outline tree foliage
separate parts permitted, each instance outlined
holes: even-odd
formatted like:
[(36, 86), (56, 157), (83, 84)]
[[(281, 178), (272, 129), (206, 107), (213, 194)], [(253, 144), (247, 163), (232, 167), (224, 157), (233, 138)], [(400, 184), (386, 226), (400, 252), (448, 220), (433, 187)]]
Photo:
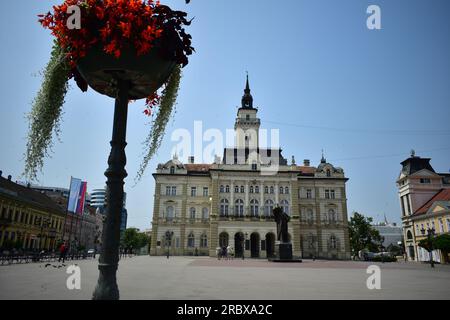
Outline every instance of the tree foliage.
[(371, 224), (373, 220), (371, 217), (367, 217), (355, 211), (353, 215), (350, 219), (349, 228), (349, 234), (351, 247), (354, 253), (358, 253), (360, 250), (367, 249), (370, 251), (378, 251), (378, 244), (381, 240), (378, 230), (374, 229)]
[(450, 234), (443, 234), (434, 238), (433, 245), (436, 249), (439, 249), (445, 252), (450, 252)]
[(431, 250), (438, 249), (444, 252), (450, 252), (450, 234), (443, 234), (435, 237), (429, 238), (428, 237), (419, 241), (417, 246), (419, 246), (430, 252)]
[(132, 248), (136, 250), (137, 250), (142, 248), (149, 243), (149, 238), (145, 233), (139, 232), (139, 229), (133, 228), (127, 228), (124, 233), (124, 235), (122, 241), (122, 246), (126, 248)]

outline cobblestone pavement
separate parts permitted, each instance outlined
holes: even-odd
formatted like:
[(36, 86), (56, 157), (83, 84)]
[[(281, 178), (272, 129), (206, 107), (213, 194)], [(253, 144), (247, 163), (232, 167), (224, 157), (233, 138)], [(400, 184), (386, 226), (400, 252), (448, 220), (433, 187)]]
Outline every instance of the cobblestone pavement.
[[(221, 260), (205, 257), (157, 257), (142, 256), (121, 259), (118, 274), (118, 282), (122, 299), (189, 299), (193, 300), (216, 299), (239, 299), (262, 300), (285, 299), (450, 299), (450, 265), (436, 265), (436, 269), (431, 269), (429, 265), (414, 263), (375, 263), (381, 268), (381, 290), (369, 290), (366, 284), (367, 278), (371, 275), (366, 272), (369, 262), (344, 261), (304, 260), (303, 263), (273, 263), (266, 260)], [(68, 290), (66, 284), (69, 275), (66, 271), (69, 264), (53, 263), (11, 265), (0, 267), (0, 299), (90, 299), (98, 278), (97, 261), (90, 260), (74, 261), (81, 270), (81, 290)]]

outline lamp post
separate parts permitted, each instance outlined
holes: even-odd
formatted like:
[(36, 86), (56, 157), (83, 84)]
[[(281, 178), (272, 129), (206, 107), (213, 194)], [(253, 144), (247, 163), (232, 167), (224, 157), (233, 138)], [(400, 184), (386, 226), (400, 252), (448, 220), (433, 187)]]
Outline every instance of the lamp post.
[(168, 248), (167, 255), (167, 259), (169, 259), (170, 253), (170, 251), (171, 241), (174, 233), (171, 231), (166, 231), (165, 235), (166, 239), (166, 244)]
[(245, 254), (246, 246), (245, 246), (247, 238), (248, 238), (248, 233), (246, 232), (243, 237), (242, 252), (242, 260), (246, 259), (245, 258)]
[(210, 208), (209, 216), (213, 215), (212, 214), (212, 200), (213, 200), (212, 196), (209, 196)]
[(425, 235), (425, 231), (427, 236), (429, 247), (429, 254), (431, 267), (434, 268), (433, 253), (432, 254), (433, 250), (432, 237), (433, 237), (435, 233), (435, 229), (433, 228), (429, 228), (426, 230), (422, 227), (421, 231), (422, 235)]

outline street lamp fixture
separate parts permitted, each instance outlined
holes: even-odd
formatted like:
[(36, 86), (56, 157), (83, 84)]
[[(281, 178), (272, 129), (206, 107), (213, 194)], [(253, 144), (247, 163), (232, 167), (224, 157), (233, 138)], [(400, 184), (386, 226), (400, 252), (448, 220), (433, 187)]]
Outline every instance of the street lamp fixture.
[(174, 234), (173, 231), (166, 231), (165, 235), (166, 239), (167, 249), (167, 259), (169, 259), (170, 253), (170, 247), (172, 243), (172, 239)]
[(428, 228), (426, 231), (422, 226), (422, 229), (420, 230), (423, 236), (425, 236), (425, 231), (427, 236), (429, 247), (429, 254), (431, 267), (434, 268), (433, 253), (433, 248), (432, 239), (435, 233), (435, 229), (433, 228)]

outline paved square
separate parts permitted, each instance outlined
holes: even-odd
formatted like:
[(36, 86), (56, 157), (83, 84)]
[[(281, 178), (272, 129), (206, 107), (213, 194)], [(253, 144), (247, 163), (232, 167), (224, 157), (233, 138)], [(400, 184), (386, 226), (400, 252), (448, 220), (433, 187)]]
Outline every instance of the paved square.
[[(214, 299), (249, 299), (254, 300), (289, 299), (450, 299), (450, 265), (438, 265), (432, 270), (429, 265), (405, 262), (377, 264), (381, 269), (381, 290), (369, 290), (365, 284), (369, 275), (366, 270), (370, 263), (349, 261), (316, 261), (306, 260), (302, 263), (286, 264), (269, 262), (265, 260), (247, 260), (219, 261), (213, 258), (201, 257), (172, 257), (168, 259), (161, 257), (140, 256), (121, 260), (118, 275), (118, 280), (121, 299), (189, 299), (195, 300)], [(56, 268), (62, 265), (56, 262), (45, 268), (45, 263), (21, 264), (0, 267), (0, 299), (90, 299), (98, 277), (97, 260), (74, 261), (81, 268), (81, 290), (67, 290), (66, 281), (69, 276), (66, 272), (66, 267)]]

